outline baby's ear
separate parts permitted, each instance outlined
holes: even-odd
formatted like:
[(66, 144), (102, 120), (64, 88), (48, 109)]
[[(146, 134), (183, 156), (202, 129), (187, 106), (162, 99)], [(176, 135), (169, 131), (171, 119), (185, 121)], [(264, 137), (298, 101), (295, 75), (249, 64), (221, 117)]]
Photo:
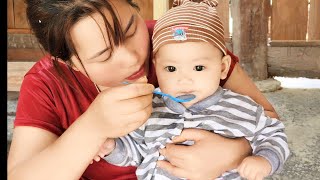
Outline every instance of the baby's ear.
[(152, 59), (152, 62), (154, 66), (155, 64), (156, 59), (155, 55)]
[(226, 78), (229, 71), (230, 66), (231, 62), (231, 57), (228, 55), (227, 55), (222, 58), (221, 67), (221, 74), (220, 79), (222, 80)]

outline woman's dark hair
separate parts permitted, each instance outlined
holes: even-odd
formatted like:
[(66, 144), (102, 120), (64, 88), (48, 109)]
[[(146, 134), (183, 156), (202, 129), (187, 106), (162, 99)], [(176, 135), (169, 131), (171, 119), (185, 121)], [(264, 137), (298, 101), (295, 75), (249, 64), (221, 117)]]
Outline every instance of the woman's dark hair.
[[(44, 49), (46, 51), (55, 58), (54, 64), (59, 73), (62, 74), (57, 61), (58, 58), (66, 62), (71, 63), (70, 59), (72, 55), (76, 55), (79, 59), (81, 61), (76, 51), (70, 35), (70, 30), (74, 24), (83, 18), (90, 16), (94, 13), (98, 13), (103, 17), (105, 24), (109, 40), (112, 50), (114, 45), (116, 46), (123, 42), (125, 37), (117, 16), (117, 11), (113, 9), (112, 3), (107, 0), (25, 0), (27, 5), (26, 12), (28, 20), (33, 32), (41, 45)], [(105, 10), (109, 11), (113, 20), (112, 26), (107, 20), (103, 12)], [(127, 0), (127, 3), (136, 8), (139, 9), (137, 5), (131, 0)]]

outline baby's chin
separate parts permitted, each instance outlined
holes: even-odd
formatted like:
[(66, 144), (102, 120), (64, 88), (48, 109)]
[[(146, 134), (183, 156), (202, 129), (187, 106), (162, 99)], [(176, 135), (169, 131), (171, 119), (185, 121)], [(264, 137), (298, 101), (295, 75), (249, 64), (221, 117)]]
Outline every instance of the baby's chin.
[(199, 101), (200, 100), (195, 99), (189, 102), (182, 103), (182, 104), (185, 108), (189, 108), (190, 107)]

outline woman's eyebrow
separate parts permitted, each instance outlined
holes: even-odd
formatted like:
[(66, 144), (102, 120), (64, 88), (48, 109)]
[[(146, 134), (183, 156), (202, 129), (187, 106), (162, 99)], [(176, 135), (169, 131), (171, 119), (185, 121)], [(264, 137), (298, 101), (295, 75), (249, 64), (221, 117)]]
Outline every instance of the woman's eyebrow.
[(128, 30), (129, 30), (134, 22), (135, 18), (135, 15), (133, 14), (130, 19), (124, 31), (124, 34), (126, 34)]
[(99, 56), (110, 49), (110, 47), (108, 47), (94, 54), (92, 57), (88, 58), (88, 60), (90, 60), (95, 58)]
[[(134, 22), (135, 18), (135, 17), (134, 13), (130, 18), (130, 19), (124, 31), (124, 34), (128, 33), (127, 32), (131, 27)], [(94, 59), (95, 58), (99, 56), (110, 49), (110, 47), (108, 47), (94, 54), (92, 57), (88, 58), (88, 60)]]

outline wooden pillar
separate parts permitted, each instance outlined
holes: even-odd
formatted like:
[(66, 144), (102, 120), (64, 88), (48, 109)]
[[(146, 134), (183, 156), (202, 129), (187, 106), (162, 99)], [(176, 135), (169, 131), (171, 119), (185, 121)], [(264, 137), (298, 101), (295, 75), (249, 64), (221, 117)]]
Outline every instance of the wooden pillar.
[(310, 3), (310, 8), (309, 23), (308, 32), (309, 36), (309, 40), (320, 40), (320, 0), (311, 0)]
[(169, 9), (169, 0), (154, 0), (153, 5), (153, 19), (157, 20), (158, 19)]
[(232, 33), (233, 50), (234, 54), (240, 58), (240, 62), (241, 66), (245, 69), (250, 77), (255, 80), (262, 80), (268, 78), (267, 67), (267, 43), (268, 21), (268, 17), (270, 14), (269, 7), (270, 9), (270, 0), (236, 0), (231, 2), (231, 15), (233, 19), (233, 35)]
[(138, 5), (140, 9), (139, 15), (140, 14), (144, 20), (152, 20), (153, 18), (153, 0), (134, 0)]

